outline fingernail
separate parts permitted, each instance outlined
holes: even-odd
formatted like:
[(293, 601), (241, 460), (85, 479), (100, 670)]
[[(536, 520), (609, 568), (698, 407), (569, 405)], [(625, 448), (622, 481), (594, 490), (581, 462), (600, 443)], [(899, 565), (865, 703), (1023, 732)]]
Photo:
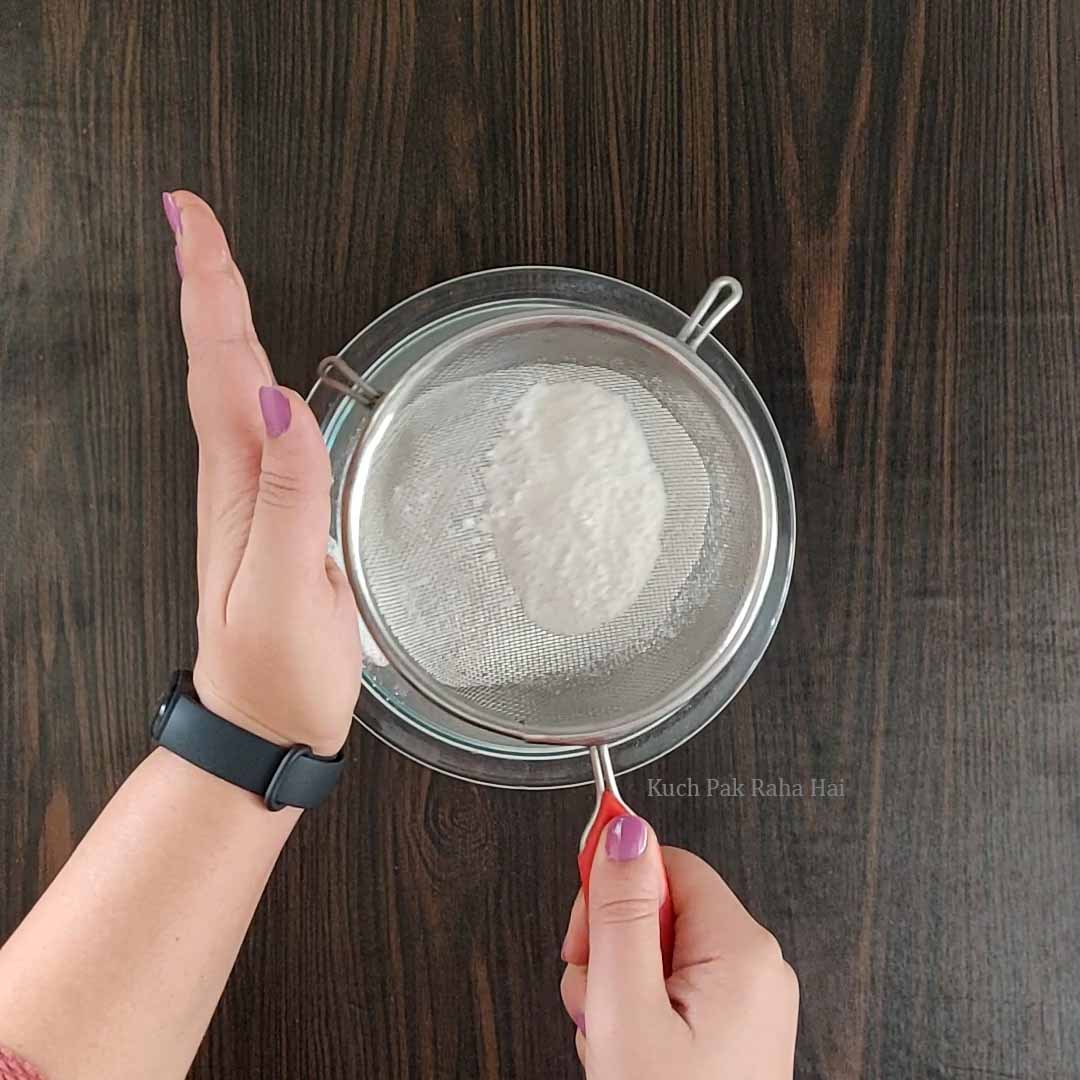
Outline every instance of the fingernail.
[(162, 197), (163, 209), (169, 225), (172, 230), (177, 236), (182, 235), (183, 230), (182, 226), (181, 213), (179, 208), (170, 192), (163, 192)]
[(586, 1035), (586, 1023), (584, 1014), (580, 1012), (575, 1012), (572, 1017), (577, 1029), (581, 1032), (583, 1036)]
[(646, 822), (641, 818), (634, 816), (622, 816), (615, 819), (609, 827), (606, 837), (605, 849), (608, 858), (614, 861), (626, 861), (635, 859), (642, 855), (646, 849), (648, 841), (648, 832)]
[(179, 275), (183, 280), (184, 274), (183, 259), (179, 244), (174, 245), (174, 255), (177, 268)]
[(281, 436), (288, 430), (291, 420), (291, 406), (289, 400), (278, 388), (271, 386), (264, 386), (259, 389), (259, 402), (268, 436), (273, 439)]

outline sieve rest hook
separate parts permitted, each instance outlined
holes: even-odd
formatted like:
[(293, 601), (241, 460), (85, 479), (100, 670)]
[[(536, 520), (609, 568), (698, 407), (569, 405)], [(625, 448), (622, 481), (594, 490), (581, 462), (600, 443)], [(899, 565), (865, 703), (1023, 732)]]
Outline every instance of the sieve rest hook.
[[(715, 279), (710, 285), (678, 335), (678, 340), (686, 343), (695, 352), (704, 340), (741, 300), (743, 292), (741, 284), (734, 278), (726, 276)], [(728, 295), (710, 312), (720, 296), (726, 290)]]
[(315, 386), (324, 385), (351, 398), (364, 408), (371, 409), (382, 396), (382, 392), (373, 387), (357, 374), (343, 358), (335, 355), (326, 357), (319, 363), (317, 371), (318, 375)]

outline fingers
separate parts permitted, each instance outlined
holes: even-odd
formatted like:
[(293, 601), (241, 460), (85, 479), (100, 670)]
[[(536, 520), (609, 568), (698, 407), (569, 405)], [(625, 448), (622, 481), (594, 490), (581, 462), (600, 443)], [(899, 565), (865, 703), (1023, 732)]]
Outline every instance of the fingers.
[(224, 231), (208, 205), (191, 192), (179, 191), (163, 195), (166, 218), (174, 233), (178, 267), (182, 273), (181, 316), (188, 353), (188, 398), (200, 449), (198, 517), (199, 525), (199, 586), (205, 584), (211, 562), (224, 584), (232, 580), (243, 552), (255, 493), (262, 447), (262, 426), (257, 401), (258, 387), (274, 382), (272, 372), (254, 331), (246, 288), (231, 256)]
[[(757, 1041), (779, 1051), (793, 1047), (799, 995), (797, 976), (784, 960), (778, 940), (748, 913), (739, 900), (713, 868), (692, 853), (673, 848), (664, 848), (664, 857), (676, 917), (674, 971), (668, 986), (677, 1010), (692, 1030), (702, 1030), (716, 1024), (715, 1012), (708, 1004), (738, 989), (737, 1006), (766, 1024)], [(781, 1067), (790, 1071), (790, 1055)]]
[(317, 421), (304, 400), (292, 390), (269, 386), (260, 388), (257, 397), (265, 429), (256, 500), (244, 562), (245, 566), (268, 582), (285, 578), (303, 578), (317, 575), (328, 588), (326, 555), (330, 514), (330, 464)]
[(587, 1069), (587, 1044), (585, 1035), (583, 1031), (579, 1029), (576, 1034), (575, 1039), (575, 1048), (581, 1065), (583, 1069)]
[(586, 969), (580, 965), (569, 964), (565, 970), (561, 984), (561, 996), (568, 1015), (576, 1026), (575, 1043), (579, 1058), (583, 1066), (585, 1065), (586, 1037), (585, 1003), (587, 979)]
[(183, 269), (181, 318), (189, 361), (189, 396), (200, 445), (208, 453), (230, 455), (237, 447), (248, 451), (261, 444), (261, 428), (256, 396), (258, 388), (275, 380), (253, 325), (246, 287), (234, 262), (223, 229), (208, 205), (191, 192), (179, 191), (172, 194), (179, 222), (175, 235)]
[(560, 987), (560, 991), (563, 1003), (568, 1015), (580, 1030), (584, 1025), (584, 1020), (586, 1000), (586, 967), (570, 964), (565, 969)]
[(223, 228), (208, 204), (192, 192), (178, 191), (171, 194), (177, 216), (177, 225), (174, 229), (183, 283), (181, 313), (184, 334), (190, 355), (197, 359), (212, 355), (216, 348), (223, 345), (247, 347), (254, 377), (264, 383), (272, 381), (272, 372), (255, 332), (245, 283), (235, 263)]
[(583, 965), (588, 963), (588, 917), (583, 892), (579, 889), (571, 910), (568, 926), (561, 953), (563, 961), (568, 964)]
[(327, 555), (325, 561), (326, 575), (334, 592), (338, 603), (347, 608), (352, 616), (358, 617), (355, 595), (346, 573), (331, 555)]
[(663, 866), (658, 843), (649, 825), (641, 818), (625, 816), (613, 820), (604, 831), (591, 872), (589, 893), (589, 969), (586, 1016), (591, 1030), (626, 1022), (628, 1016), (644, 1017), (671, 1010), (666, 991), (661, 954), (658, 915), (663, 886)]
[[(707, 863), (692, 853), (671, 847), (662, 847), (662, 858), (667, 872), (676, 918), (675, 969), (710, 960), (723, 953), (735, 927), (742, 925), (760, 928), (716, 871)], [(569, 965), (585, 965), (589, 963), (589, 921), (582, 892), (579, 890), (572, 907), (562, 948), (562, 959)]]
[[(630, 1033), (653, 1030), (662, 1046), (674, 1046), (678, 1038), (715, 1031), (718, 1023), (742, 1024), (741, 1013), (753, 1014), (758, 1002), (767, 1014), (774, 1010), (778, 1022), (756, 1041), (793, 1045), (798, 998), (797, 981), (772, 935), (752, 918), (715, 870), (696, 856), (673, 847), (660, 850), (652, 830), (640, 819), (622, 816), (604, 831), (590, 874), (587, 920), (580, 895), (574, 904), (562, 953), (567, 963), (560, 991), (566, 1012), (580, 1027), (575, 1042), (581, 1061), (616, 1061), (621, 1076), (627, 1064), (638, 1065), (637, 1050), (626, 1056)], [(664, 891), (664, 870), (676, 918), (674, 972), (665, 983), (660, 954), (658, 911)], [(721, 1013), (716, 1008), (725, 993), (732, 999)]]
[(694, 854), (677, 848), (664, 847), (663, 854), (676, 920), (674, 966), (676, 970), (718, 959), (722, 960), (751, 933), (767, 933), (752, 917), (713, 867)]

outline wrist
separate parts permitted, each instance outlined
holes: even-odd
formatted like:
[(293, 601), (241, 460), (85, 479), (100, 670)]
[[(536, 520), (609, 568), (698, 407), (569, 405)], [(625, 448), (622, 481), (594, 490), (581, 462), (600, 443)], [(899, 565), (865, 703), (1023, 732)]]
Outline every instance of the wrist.
[[(178, 670), (174, 674), (154, 713), (150, 731), (153, 741), (191, 764), (247, 792), (257, 795), (269, 810), (276, 811), (288, 806), (311, 809), (322, 804), (333, 790), (345, 766), (345, 753), (321, 754), (314, 751), (319, 742), (284, 734), (260, 721), (252, 725), (250, 711), (239, 710), (248, 723), (234, 723), (225, 713), (237, 718), (237, 711), (222, 707), (221, 696), (210, 691), (202, 701), (190, 671)], [(263, 737), (263, 732), (277, 736), (275, 740)]]
[(279, 730), (264, 721), (252, 710), (219, 692), (212, 680), (206, 677), (197, 664), (193, 678), (195, 691), (201, 704), (208, 710), (225, 720), (275, 745), (286, 748), (299, 744), (308, 745), (316, 756), (331, 758), (336, 756), (344, 746), (348, 729), (337, 736), (301, 739)]

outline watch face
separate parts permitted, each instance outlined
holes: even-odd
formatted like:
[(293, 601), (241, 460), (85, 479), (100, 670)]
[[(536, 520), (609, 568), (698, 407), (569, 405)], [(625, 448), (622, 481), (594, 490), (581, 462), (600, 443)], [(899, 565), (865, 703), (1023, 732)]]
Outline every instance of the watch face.
[(175, 671), (172, 676), (168, 687), (162, 696), (152, 717), (151, 730), (151, 735), (154, 740), (159, 739), (162, 732), (181, 678), (181, 671)]

